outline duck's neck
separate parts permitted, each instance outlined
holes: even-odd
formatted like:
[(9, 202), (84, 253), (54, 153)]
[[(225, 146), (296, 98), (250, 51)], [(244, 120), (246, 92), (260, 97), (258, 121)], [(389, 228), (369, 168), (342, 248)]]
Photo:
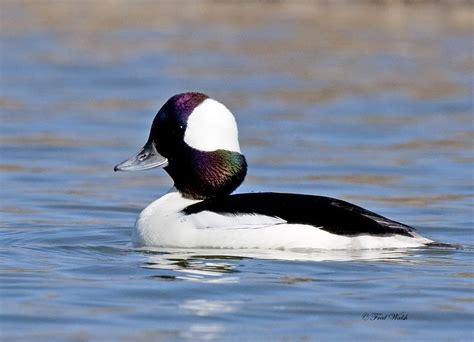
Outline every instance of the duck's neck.
[(219, 150), (211, 152), (204, 152), (194, 149), (184, 152), (178, 160), (171, 159), (168, 166), (165, 169), (173, 179), (175, 183), (175, 187), (181, 192), (184, 197), (188, 198), (201, 200), (228, 195), (232, 193), (243, 181), (246, 175), (247, 169), (247, 164), (244, 156), (240, 153), (223, 150)]

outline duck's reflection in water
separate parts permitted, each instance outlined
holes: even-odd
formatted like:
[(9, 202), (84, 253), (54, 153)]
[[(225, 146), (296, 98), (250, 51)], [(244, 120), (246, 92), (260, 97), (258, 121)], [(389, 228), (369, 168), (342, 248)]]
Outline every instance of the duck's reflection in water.
[(174, 250), (166, 249), (148, 248), (144, 250), (148, 255), (147, 261), (141, 267), (162, 270), (167, 270), (174, 271), (172, 275), (166, 274), (153, 276), (166, 280), (184, 280), (200, 282), (223, 283), (234, 283), (239, 281), (237, 266), (230, 262), (232, 260), (240, 260), (246, 258), (236, 255), (229, 255), (221, 253), (208, 253), (208, 250), (186, 250), (180, 249)]
[(171, 248), (147, 248), (138, 249), (147, 254), (147, 261), (141, 266), (145, 268), (174, 271), (170, 274), (164, 274), (153, 276), (165, 280), (184, 280), (201, 282), (224, 283), (238, 283), (240, 278), (239, 262), (248, 259), (255, 259), (285, 261), (311, 261), (315, 262), (330, 261), (337, 261), (346, 262), (355, 261), (408, 262), (407, 257), (416, 253), (417, 249), (400, 249), (360, 250), (310, 250), (306, 249), (292, 250), (281, 250), (221, 249), (193, 249)]

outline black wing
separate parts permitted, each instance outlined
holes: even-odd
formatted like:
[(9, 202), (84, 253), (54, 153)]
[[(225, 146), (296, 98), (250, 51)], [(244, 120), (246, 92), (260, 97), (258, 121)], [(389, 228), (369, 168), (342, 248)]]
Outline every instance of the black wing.
[(308, 195), (283, 193), (247, 193), (209, 199), (186, 207), (183, 212), (188, 215), (206, 211), (210, 211), (226, 215), (249, 214), (257, 214), (281, 218), (289, 223), (296, 224), (305, 224), (315, 226), (331, 233), (339, 235), (352, 236), (366, 234), (382, 236), (395, 234), (413, 237), (414, 228), (389, 219), (348, 202), (328, 197)]

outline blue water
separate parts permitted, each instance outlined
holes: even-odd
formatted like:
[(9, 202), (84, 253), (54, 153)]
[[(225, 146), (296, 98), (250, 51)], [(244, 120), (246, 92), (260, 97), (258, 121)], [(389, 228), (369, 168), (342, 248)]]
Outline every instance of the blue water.
[[(1, 259), (0, 336), (3, 341), (281, 340), (317, 340), (356, 339), (473, 341), (473, 250), (473, 173), (472, 26), (467, 16), (471, 8), (434, 6), (383, 7), (318, 6), (299, 2), (227, 3), (117, 2), (111, 7), (108, 2), (24, 2), (1, 2), (1, 154)], [(319, 194), (345, 199), (416, 227), (420, 234), (438, 241), (464, 245), (463, 249), (427, 249), (337, 252), (301, 251), (134, 249), (130, 243), (131, 230), (139, 210), (173, 186), (168, 176), (160, 169), (141, 173), (113, 173), (113, 166), (139, 149), (145, 143), (152, 118), (168, 96), (187, 90), (201, 90), (229, 106), (239, 122), (241, 145), (250, 166), (247, 179), (238, 191), (274, 191)]]

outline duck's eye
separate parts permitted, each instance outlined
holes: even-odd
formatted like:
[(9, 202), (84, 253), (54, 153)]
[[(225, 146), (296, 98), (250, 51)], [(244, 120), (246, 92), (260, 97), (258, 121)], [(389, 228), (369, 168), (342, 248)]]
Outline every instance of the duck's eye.
[(146, 160), (144, 159), (148, 158), (149, 154), (148, 152), (143, 152), (145, 153), (140, 153), (142, 154), (138, 155), (138, 160), (141, 161)]

